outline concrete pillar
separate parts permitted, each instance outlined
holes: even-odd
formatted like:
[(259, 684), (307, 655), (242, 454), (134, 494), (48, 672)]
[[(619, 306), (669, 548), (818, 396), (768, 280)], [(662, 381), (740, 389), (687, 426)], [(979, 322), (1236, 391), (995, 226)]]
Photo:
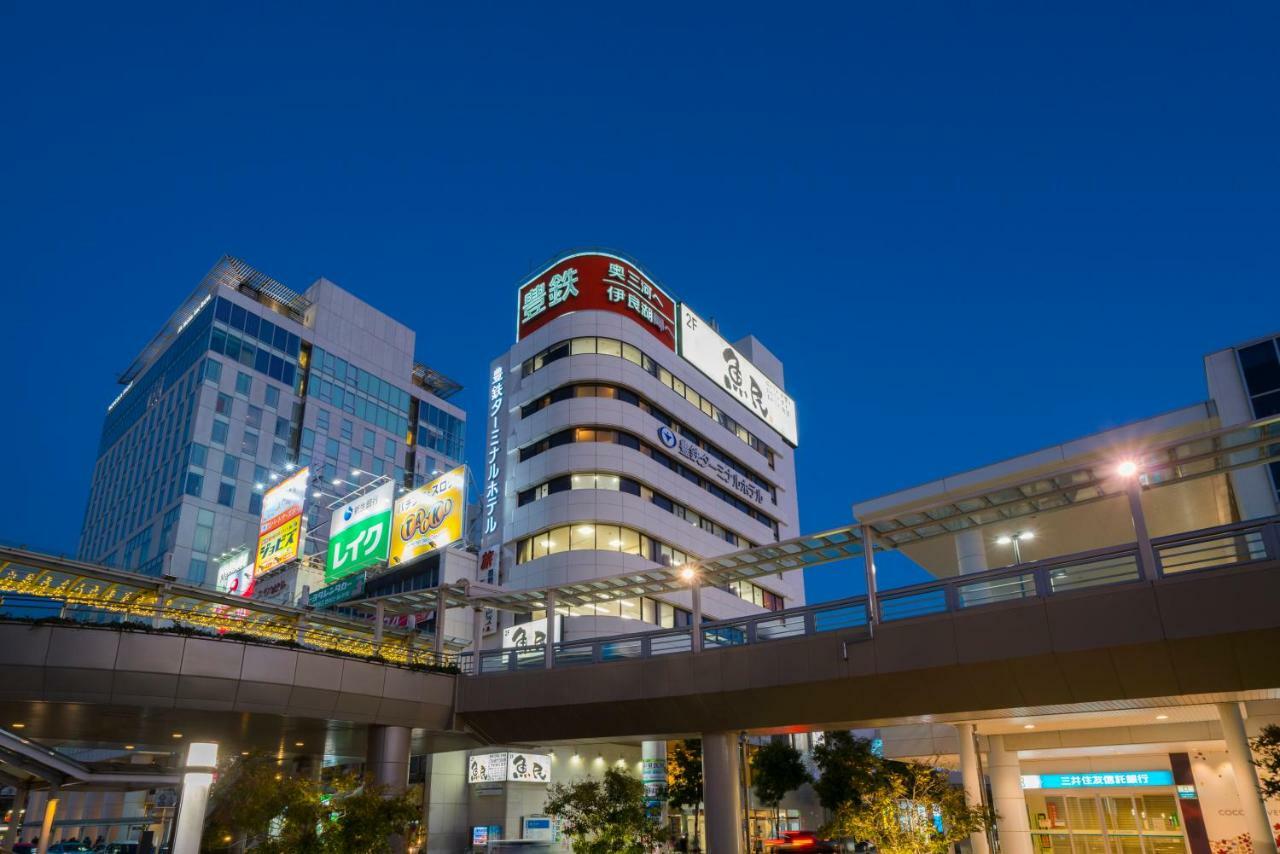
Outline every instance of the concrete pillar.
[[(982, 778), (975, 738), (975, 725), (966, 723), (956, 726), (959, 744), (959, 755), (965, 799), (970, 807), (980, 806), (984, 803)], [(991, 854), (987, 832), (980, 830), (970, 834), (971, 854)]]
[(706, 850), (715, 854), (743, 854), (742, 833), (742, 808), (740, 782), (741, 763), (736, 734), (727, 732), (702, 734), (704, 791), (706, 835)]
[(183, 775), (181, 791), (173, 836), (172, 854), (199, 854), (209, 793), (217, 760), (217, 744), (196, 742), (189, 745), (186, 764), (187, 768)]
[(1238, 702), (1223, 702), (1216, 705), (1229, 758), (1232, 765), (1238, 797), (1255, 854), (1276, 854), (1277, 850), (1267, 813), (1265, 801), (1262, 797), (1242, 714)]
[(46, 801), (37, 850), (37, 854), (48, 854), (48, 848), (51, 843), (51, 836), (60, 796), (58, 788), (51, 788)]
[(484, 622), (484, 613), (482, 608), (473, 608), (472, 631), (472, 651), (477, 657), (477, 670), (478, 668), (478, 655), (482, 645)]
[(1001, 854), (1033, 854), (1028, 813), (1020, 779), (1020, 771), (1016, 751), (1007, 751), (1004, 746), (1003, 736), (991, 734), (988, 738), (988, 759), (987, 768), (991, 779), (993, 806), (997, 814), (997, 829)]
[(1142, 491), (1139, 477), (1136, 473), (1126, 482), (1126, 492), (1138, 550), (1140, 566), (1139, 573), (1141, 578), (1153, 581), (1156, 577), (1156, 562), (1142, 503)]
[(960, 574), (967, 574), (985, 571), (989, 569), (985, 546), (985, 539), (981, 528), (968, 528), (957, 532), (955, 536), (955, 547), (958, 569)]
[(690, 582), (692, 611), (691, 620), (691, 650), (696, 653), (701, 651), (703, 647), (703, 635), (701, 626), (702, 618), (701, 593), (701, 578), (695, 575)]
[(667, 807), (665, 794), (667, 778), (667, 741), (643, 741), (642, 748), (641, 780), (643, 785), (647, 811), (659, 821), (664, 833), (667, 823)]
[(385, 607), (383, 601), (380, 600), (375, 603), (374, 622), (373, 627), (374, 645), (379, 646), (383, 643), (384, 629)]
[(0, 842), (0, 850), (11, 850), (17, 840), (22, 821), (22, 812), (26, 804), (29, 791), (29, 785), (16, 786), (12, 810), (13, 818), (3, 838)]
[(393, 793), (401, 793), (406, 789), (410, 754), (410, 731), (408, 727), (375, 725), (370, 727), (368, 735), (367, 758), (367, 772), (375, 783), (385, 786)]
[(445, 628), (447, 612), (447, 598), (443, 589), (437, 589), (437, 600), (435, 610), (435, 628), (434, 649), (439, 661), (442, 661), (445, 651)]

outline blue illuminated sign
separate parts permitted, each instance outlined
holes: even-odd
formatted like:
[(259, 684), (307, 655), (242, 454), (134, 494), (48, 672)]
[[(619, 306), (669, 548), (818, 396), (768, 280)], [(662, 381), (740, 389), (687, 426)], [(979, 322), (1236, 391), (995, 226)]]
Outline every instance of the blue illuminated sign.
[(1145, 770), (1143, 771), (1125, 771), (1060, 774), (1034, 774), (1021, 776), (1022, 789), (1063, 789), (1109, 787), (1156, 786), (1174, 786), (1173, 773), (1168, 770)]

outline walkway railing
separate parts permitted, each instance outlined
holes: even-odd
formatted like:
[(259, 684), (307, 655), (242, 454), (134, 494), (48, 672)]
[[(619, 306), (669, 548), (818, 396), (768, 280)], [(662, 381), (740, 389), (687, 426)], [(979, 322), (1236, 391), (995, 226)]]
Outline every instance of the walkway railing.
[(373, 623), (221, 593), (197, 586), (173, 582), (7, 547), (0, 547), (0, 620), (39, 621), (144, 632), (192, 635), (290, 647), (432, 669), (451, 669), (457, 664), (454, 654), (436, 654), (428, 637), (391, 628), (378, 632)]
[[(873, 624), (962, 611), (1031, 598), (1046, 598), (1105, 586), (1152, 581), (1182, 574), (1212, 571), (1280, 558), (1280, 516), (1152, 539), (1155, 566), (1144, 567), (1139, 547), (1133, 543), (877, 592), (878, 613), (872, 621), (866, 595), (759, 615), (702, 623), (703, 649), (758, 644), (834, 631), (862, 630), (870, 638)], [(552, 665), (557, 668), (691, 652), (693, 648), (693, 627), (556, 643)], [(469, 651), (459, 655), (459, 666), (469, 675), (544, 669), (547, 664), (545, 646), (482, 651), (478, 661)]]

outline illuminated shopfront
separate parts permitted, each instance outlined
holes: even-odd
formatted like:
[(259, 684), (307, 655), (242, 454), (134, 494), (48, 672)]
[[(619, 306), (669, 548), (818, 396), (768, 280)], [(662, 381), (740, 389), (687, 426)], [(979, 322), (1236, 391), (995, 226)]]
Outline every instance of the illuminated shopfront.
[(1044, 854), (1183, 854), (1188, 851), (1173, 775), (1169, 770), (1138, 769), (1073, 773), (1024, 774), (1022, 780), (1030, 821), (1033, 847)]

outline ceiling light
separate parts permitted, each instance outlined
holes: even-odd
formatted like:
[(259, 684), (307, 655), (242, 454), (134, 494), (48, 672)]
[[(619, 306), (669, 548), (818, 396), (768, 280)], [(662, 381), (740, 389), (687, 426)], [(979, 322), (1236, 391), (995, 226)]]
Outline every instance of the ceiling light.
[(304, 742), (302, 741), (298, 741), (294, 743), (296, 747), (302, 747), (304, 746)]
[(1013, 542), (1012, 537), (1007, 535), (1003, 535), (998, 537), (996, 541), (998, 545), (1008, 545)]
[(183, 738), (183, 733), (179, 732), (173, 732), (171, 736), (175, 739), (179, 739)]
[(578, 527), (578, 532), (585, 535), (590, 534), (594, 532), (594, 527), (590, 525), (583, 525)]
[(1034, 539), (1035, 534), (1031, 530), (1026, 532), (1022, 532), (1018, 534), (1018, 538), (1022, 540), (1029, 540)]
[(1024, 729), (1034, 729), (1036, 725), (1032, 723), (1022, 725)]
[(123, 746), (125, 750), (132, 750), (136, 747), (135, 746), (131, 744), (127, 744)]
[(12, 729), (21, 729), (25, 728), (25, 723), (19, 722), (14, 722), (11, 726)]
[(1166, 720), (1170, 717), (1169, 716), (1168, 714), (1160, 714), (1156, 716), (1157, 721), (1158, 720)]

